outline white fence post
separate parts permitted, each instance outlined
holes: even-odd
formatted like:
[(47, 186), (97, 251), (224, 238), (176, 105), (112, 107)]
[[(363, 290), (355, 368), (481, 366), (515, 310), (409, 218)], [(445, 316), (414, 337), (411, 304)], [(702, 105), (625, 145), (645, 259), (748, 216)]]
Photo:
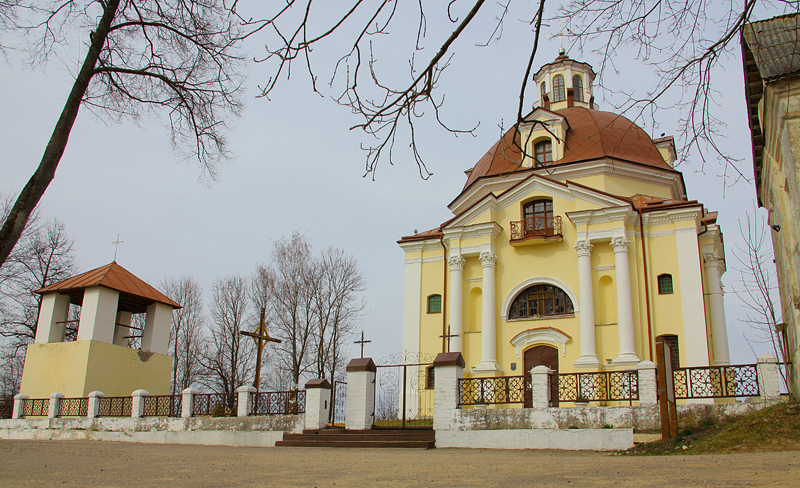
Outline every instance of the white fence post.
[(304, 428), (308, 430), (317, 430), (325, 428), (328, 423), (332, 387), (330, 383), (327, 379), (312, 379), (306, 383), (305, 387), (306, 395), (306, 401), (304, 423)]
[(56, 392), (50, 395), (50, 401), (49, 405), (48, 418), (56, 418), (58, 412), (59, 404), (60, 400), (66, 396), (64, 394)]
[(550, 376), (554, 371), (543, 365), (539, 365), (531, 369), (532, 389), (532, 406), (535, 408), (545, 408), (550, 406), (551, 397)]
[(188, 418), (192, 417), (192, 413), (194, 404), (194, 395), (200, 392), (197, 389), (189, 387), (182, 391), (182, 401), (181, 418)]
[(24, 394), (18, 394), (14, 396), (14, 401), (12, 415), (12, 419), (18, 419), (22, 418), (22, 414), (24, 406), (24, 402), (29, 399), (29, 396)]
[(772, 354), (767, 353), (762, 355), (757, 358), (757, 371), (760, 395), (762, 400), (776, 400), (780, 398), (780, 386), (778, 370), (778, 358)]
[(656, 376), (657, 378), (656, 365), (654, 362), (645, 360), (637, 364), (638, 376), (638, 396), (640, 405), (652, 405), (657, 404), (657, 389)]
[(252, 410), (253, 394), (257, 391), (256, 388), (250, 385), (244, 385), (237, 388), (238, 399), (237, 416), (240, 417), (245, 417), (249, 416)]
[(358, 358), (350, 361), (346, 369), (348, 379), (346, 405), (346, 430), (365, 430), (371, 428), (374, 422), (375, 388), (376, 366), (371, 358)]
[(105, 397), (104, 393), (97, 391), (93, 391), (88, 394), (88, 399), (87, 418), (93, 419), (97, 417), (100, 403), (99, 399)]
[(461, 352), (451, 352), (449, 353), (439, 353), (433, 362), (434, 380), (434, 407), (433, 426), (434, 430), (452, 430), (453, 416), (459, 405), (458, 381), (463, 378), (463, 370), (466, 365)]
[(132, 418), (137, 419), (142, 417), (144, 413), (144, 397), (149, 396), (149, 392), (143, 389), (139, 389), (132, 393)]

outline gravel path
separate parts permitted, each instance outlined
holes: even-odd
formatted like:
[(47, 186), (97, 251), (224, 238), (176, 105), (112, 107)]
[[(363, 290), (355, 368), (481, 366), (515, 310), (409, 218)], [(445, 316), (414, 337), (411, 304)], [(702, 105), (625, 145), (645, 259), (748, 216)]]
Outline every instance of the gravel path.
[(800, 487), (800, 452), (654, 457), (613, 456), (594, 452), (546, 451), (514, 451), (471, 449), (402, 450), (388, 449), (241, 448), (205, 446), (163, 445), (87, 441), (21, 441), (1, 440), (0, 445), (0, 486), (62, 486), (133, 487), (165, 486), (174, 487), (277, 486), (330, 487), (487, 487), (575, 486), (624, 487), (765, 486)]

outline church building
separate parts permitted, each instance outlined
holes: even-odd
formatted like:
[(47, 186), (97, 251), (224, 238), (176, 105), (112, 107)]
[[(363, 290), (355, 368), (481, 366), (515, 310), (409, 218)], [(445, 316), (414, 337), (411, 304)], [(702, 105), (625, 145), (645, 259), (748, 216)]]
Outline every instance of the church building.
[(721, 280), (726, 268), (722, 233), (716, 222), (717, 212), (708, 212), (700, 202), (688, 199), (682, 173), (673, 167), (677, 154), (672, 136), (654, 139), (624, 116), (599, 110), (593, 95), (594, 71), (589, 64), (571, 59), (562, 51), (554, 61), (542, 67), (533, 77), (541, 98), (519, 126), (511, 129), (468, 171), (463, 189), (448, 206), (454, 216), (433, 230), (402, 238), (398, 243), (405, 253), (403, 350), (428, 354), (461, 351), (466, 362), (465, 377), (520, 376), (541, 363), (560, 373), (634, 369), (641, 360), (654, 361), (656, 336), (664, 336), (676, 352), (672, 361), (682, 367), (730, 364)]

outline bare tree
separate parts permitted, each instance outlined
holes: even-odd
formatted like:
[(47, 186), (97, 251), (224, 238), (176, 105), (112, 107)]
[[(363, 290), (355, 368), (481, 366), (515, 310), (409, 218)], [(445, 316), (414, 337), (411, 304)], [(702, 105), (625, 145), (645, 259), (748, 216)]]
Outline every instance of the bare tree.
[(365, 307), (364, 301), (358, 295), (366, 288), (366, 281), (354, 257), (337, 248), (329, 247), (315, 261), (317, 280), (311, 288), (311, 305), (314, 321), (314, 372), (318, 378), (325, 378), (332, 382), (343, 372), (347, 358), (347, 349), (343, 346), (354, 335), (354, 328), (357, 324)]
[(235, 393), (237, 388), (251, 382), (254, 375), (255, 349), (250, 339), (241, 335), (240, 331), (245, 328), (245, 320), (248, 316), (250, 306), (247, 280), (239, 276), (231, 276), (215, 280), (211, 288), (211, 299), (210, 312), (212, 320), (208, 345), (200, 361), (205, 371), (200, 382), (217, 393)]
[(74, 262), (73, 239), (67, 235), (63, 224), (55, 218), (29, 232), (18, 244), (7, 262), (1, 265), (7, 278), (0, 284), (0, 335), (9, 339), (11, 347), (15, 350), (23, 349), (35, 339), (41, 297), (33, 291), (67, 278), (74, 274)]
[[(769, 242), (764, 218), (752, 218), (748, 213), (745, 226), (740, 220), (740, 230), (743, 244), (735, 247), (734, 255), (741, 265), (738, 270), (740, 277), (733, 290), (748, 312), (743, 320), (753, 330), (753, 334), (745, 337), (750, 342), (766, 344), (782, 363), (787, 356), (787, 345), (783, 321), (784, 315), (780, 300), (775, 298), (773, 290), (777, 288), (777, 274), (772, 251), (769, 247)], [(785, 382), (785, 374), (783, 369), (779, 369)]]
[[(84, 51), (83, 62), (37, 169), (19, 195), (0, 231), (0, 264), (4, 262), (22, 233), (31, 214), (53, 178), (80, 108), (84, 106), (108, 120), (119, 120), (126, 117), (137, 119), (147, 113), (165, 113), (174, 146), (186, 156), (197, 160), (205, 177), (214, 179), (216, 162), (227, 155), (225, 141), (225, 120), (239, 113), (241, 80), (238, 69), (243, 56), (236, 50), (241, 38), (236, 21), (222, 0), (188, 0), (177, 2), (162, 0), (68, 0), (58, 1), (10, 0), (0, 5), (0, 28), (25, 41), (36, 62), (45, 62), (52, 58), (73, 58)], [(71, 50), (71, 40), (81, 36), (87, 44)]]
[[(604, 73), (617, 71), (617, 59), (631, 60), (630, 54), (656, 69), (656, 85), (643, 87), (640, 81), (617, 92), (625, 100), (616, 107), (635, 121), (653, 124), (662, 108), (678, 108), (683, 117), (680, 123), (681, 160), (695, 151), (705, 163), (708, 156), (716, 156), (736, 178), (744, 176), (719, 140), (723, 122), (716, 117), (714, 80), (720, 80), (720, 64), (737, 49), (739, 29), (753, 19), (757, 8), (774, 14), (799, 11), (798, 2), (762, 2), (743, 0), (717, 6), (701, 0), (665, 3), (659, 0), (577, 0), (561, 3), (470, 0), (466, 2), (401, 2), (389, 0), (339, 2), (335, 7), (311, 0), (287, 2), (273, 7), (260, 17), (247, 19), (251, 35), (261, 34), (266, 40), (266, 54), (256, 61), (269, 63), (271, 76), (262, 86), (262, 96), (269, 98), (284, 77), (289, 79), (294, 62), (309, 74), (312, 90), (329, 96), (361, 118), (351, 129), (361, 129), (376, 140), (366, 146), (366, 174), (374, 173), (381, 157), (392, 163), (393, 147), (403, 128), (409, 133), (411, 152), (423, 178), (430, 175), (416, 143), (417, 121), (427, 113), (446, 129), (456, 133), (471, 133), (478, 125), (454, 128), (443, 120), (446, 85), (442, 84), (445, 69), (458, 61), (457, 52), (471, 46), (486, 48), (500, 40), (510, 23), (526, 23), (530, 29), (528, 48), (518, 50), (519, 101), (516, 119), (511, 126), (516, 129), (530, 109), (530, 99), (539, 97), (534, 87), (529, 87), (543, 27), (555, 32), (557, 23), (568, 44), (581, 54), (588, 49), (599, 59), (598, 72), (601, 85)], [(399, 74), (393, 53), (405, 49), (408, 70)], [(318, 71), (330, 72), (326, 85), (319, 82)], [(332, 54), (336, 61), (330, 69), (324, 60)], [(525, 151), (525, 145), (512, 138), (516, 150)]]
[(172, 395), (176, 394), (198, 382), (202, 374), (200, 359), (205, 337), (203, 332), (205, 326), (203, 308), (203, 293), (201, 285), (191, 276), (182, 276), (178, 278), (167, 278), (162, 282), (161, 287), (164, 293), (171, 299), (183, 307), (173, 311), (169, 343), (169, 349), (172, 353), (173, 359), (172, 386)]
[(283, 341), (275, 347), (278, 349), (277, 359), (281, 369), (288, 373), (293, 388), (298, 386), (301, 376), (308, 370), (310, 359), (309, 354), (313, 340), (313, 322), (310, 301), (309, 277), (312, 270), (312, 251), (311, 244), (305, 236), (295, 231), (290, 239), (282, 238), (275, 242), (272, 253), (272, 263), (267, 267), (258, 264), (256, 272), (258, 282), (262, 288), (255, 290), (256, 302), (265, 304), (271, 321), (271, 333)]
[(24, 351), (21, 352), (10, 346), (2, 346), (0, 349), (0, 398), (5, 397), (12, 397), (19, 392), (21, 382), (25, 356)]

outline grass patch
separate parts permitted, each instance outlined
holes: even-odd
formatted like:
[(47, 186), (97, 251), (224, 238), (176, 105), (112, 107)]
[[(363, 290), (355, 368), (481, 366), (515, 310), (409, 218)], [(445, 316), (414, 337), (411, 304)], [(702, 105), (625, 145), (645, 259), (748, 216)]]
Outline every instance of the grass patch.
[(784, 402), (752, 413), (726, 426), (712, 425), (708, 424), (698, 428), (687, 429), (679, 433), (678, 437), (669, 441), (659, 441), (638, 445), (624, 454), (653, 455), (694, 454), (719, 454), (745, 452), (767, 452), (800, 450), (800, 402)]

